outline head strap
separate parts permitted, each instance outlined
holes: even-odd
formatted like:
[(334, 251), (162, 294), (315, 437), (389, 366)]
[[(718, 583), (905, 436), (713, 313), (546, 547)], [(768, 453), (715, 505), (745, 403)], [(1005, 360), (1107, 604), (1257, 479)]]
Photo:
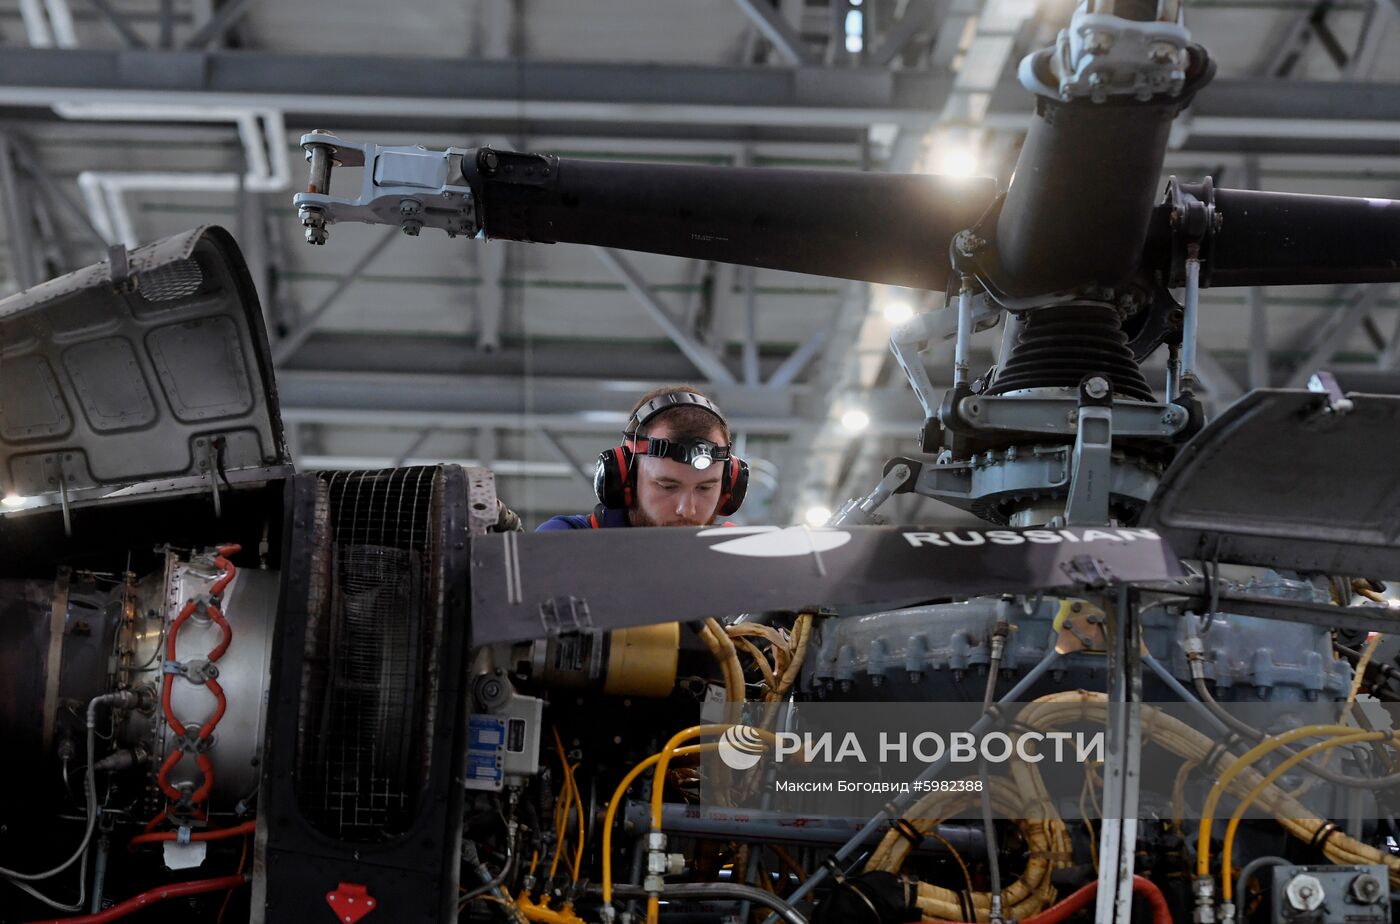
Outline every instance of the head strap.
[(672, 392), (654, 398), (637, 408), (630, 419), (624, 432), (624, 437), (632, 439), (643, 429), (650, 420), (660, 413), (675, 407), (694, 406), (707, 411), (714, 415), (722, 425), (728, 426), (724, 416), (715, 403), (704, 396), (693, 392)]

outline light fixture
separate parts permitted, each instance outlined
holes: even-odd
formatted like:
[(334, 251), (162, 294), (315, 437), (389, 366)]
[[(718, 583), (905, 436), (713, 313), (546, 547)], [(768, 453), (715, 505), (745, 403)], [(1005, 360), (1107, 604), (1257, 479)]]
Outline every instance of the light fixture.
[(28, 499), (15, 493), (9, 493), (0, 500), (0, 504), (10, 508), (17, 508), (23, 506)]
[(870, 425), (870, 419), (869, 414), (858, 408), (847, 409), (841, 416), (840, 421), (842, 428), (853, 434), (862, 432)]
[(899, 297), (891, 297), (884, 302), (883, 315), (886, 321), (893, 326), (897, 326), (910, 320), (914, 315), (913, 305), (906, 299)]
[(806, 510), (804, 518), (808, 526), (815, 527), (820, 527), (825, 525), (830, 519), (832, 515), (832, 511), (827, 507), (820, 505), (813, 505)]
[(959, 177), (966, 177), (976, 175), (979, 167), (977, 156), (971, 148), (958, 144), (952, 144), (938, 149), (935, 155), (935, 163), (934, 174)]

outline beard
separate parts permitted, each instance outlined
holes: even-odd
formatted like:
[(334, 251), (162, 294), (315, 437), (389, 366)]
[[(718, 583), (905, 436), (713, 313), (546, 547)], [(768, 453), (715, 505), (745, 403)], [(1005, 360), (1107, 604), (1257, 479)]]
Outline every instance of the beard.
[(698, 527), (712, 525), (716, 517), (712, 515), (703, 519), (669, 518), (663, 521), (652, 518), (639, 506), (634, 506), (628, 509), (629, 524), (634, 527)]

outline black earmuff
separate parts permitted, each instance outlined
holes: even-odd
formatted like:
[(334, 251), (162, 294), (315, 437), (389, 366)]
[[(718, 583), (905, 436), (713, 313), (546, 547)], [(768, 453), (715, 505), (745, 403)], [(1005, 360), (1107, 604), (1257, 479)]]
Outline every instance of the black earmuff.
[(594, 477), (594, 490), (598, 501), (606, 507), (616, 509), (626, 509), (631, 506), (633, 498), (633, 450), (624, 444), (606, 450), (600, 453), (596, 463)]

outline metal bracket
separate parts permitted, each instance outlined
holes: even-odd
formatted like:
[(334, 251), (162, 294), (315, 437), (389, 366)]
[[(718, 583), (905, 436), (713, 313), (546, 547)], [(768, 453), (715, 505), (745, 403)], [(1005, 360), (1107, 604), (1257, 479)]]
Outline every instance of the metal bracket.
[[(975, 395), (963, 398), (957, 406), (960, 421), (975, 429), (1000, 432), (1011, 431), (1045, 434), (1074, 434), (1080, 430), (1078, 409), (1079, 403), (1072, 390), (1066, 388), (1064, 397), (1029, 395), (1012, 397)], [(1179, 433), (1189, 422), (1189, 413), (1179, 405), (1126, 401), (1114, 402), (1113, 435), (1117, 437), (1168, 439)]]
[(1354, 410), (1354, 402), (1343, 393), (1334, 375), (1330, 371), (1320, 370), (1310, 377), (1307, 383), (1308, 391), (1321, 394), (1326, 397), (1326, 403), (1320, 416), (1326, 417), (1343, 416)]
[(828, 522), (827, 526), (879, 525), (884, 521), (875, 511), (890, 497), (911, 481), (914, 471), (909, 463), (900, 461), (893, 465), (873, 490), (863, 497), (851, 499)]
[[(462, 158), (474, 156), (471, 150), (452, 147), (437, 152), (420, 146), (387, 146), (350, 142), (330, 133), (317, 131), (302, 136), (301, 143), (312, 166), (308, 192), (295, 194), (293, 201), (306, 232), (307, 243), (324, 244), (327, 238), (326, 225), (341, 221), (396, 225), (408, 236), (416, 236), (425, 228), (437, 228), (454, 237), (460, 234), (470, 236), (477, 234), (476, 208), (472, 191), (463, 178)], [(352, 199), (328, 195), (332, 171), (333, 166), (364, 166), (360, 195)]]
[[(1065, 520), (1068, 525), (1102, 525), (1108, 523), (1111, 485), (1111, 460), (1114, 420), (1114, 408), (1106, 404), (1092, 404), (1082, 398), (1077, 414), (1077, 435), (1071, 459), (1071, 475), (1068, 499), (1065, 510)], [(1103, 381), (1098, 377), (1092, 377), (1090, 381)]]

